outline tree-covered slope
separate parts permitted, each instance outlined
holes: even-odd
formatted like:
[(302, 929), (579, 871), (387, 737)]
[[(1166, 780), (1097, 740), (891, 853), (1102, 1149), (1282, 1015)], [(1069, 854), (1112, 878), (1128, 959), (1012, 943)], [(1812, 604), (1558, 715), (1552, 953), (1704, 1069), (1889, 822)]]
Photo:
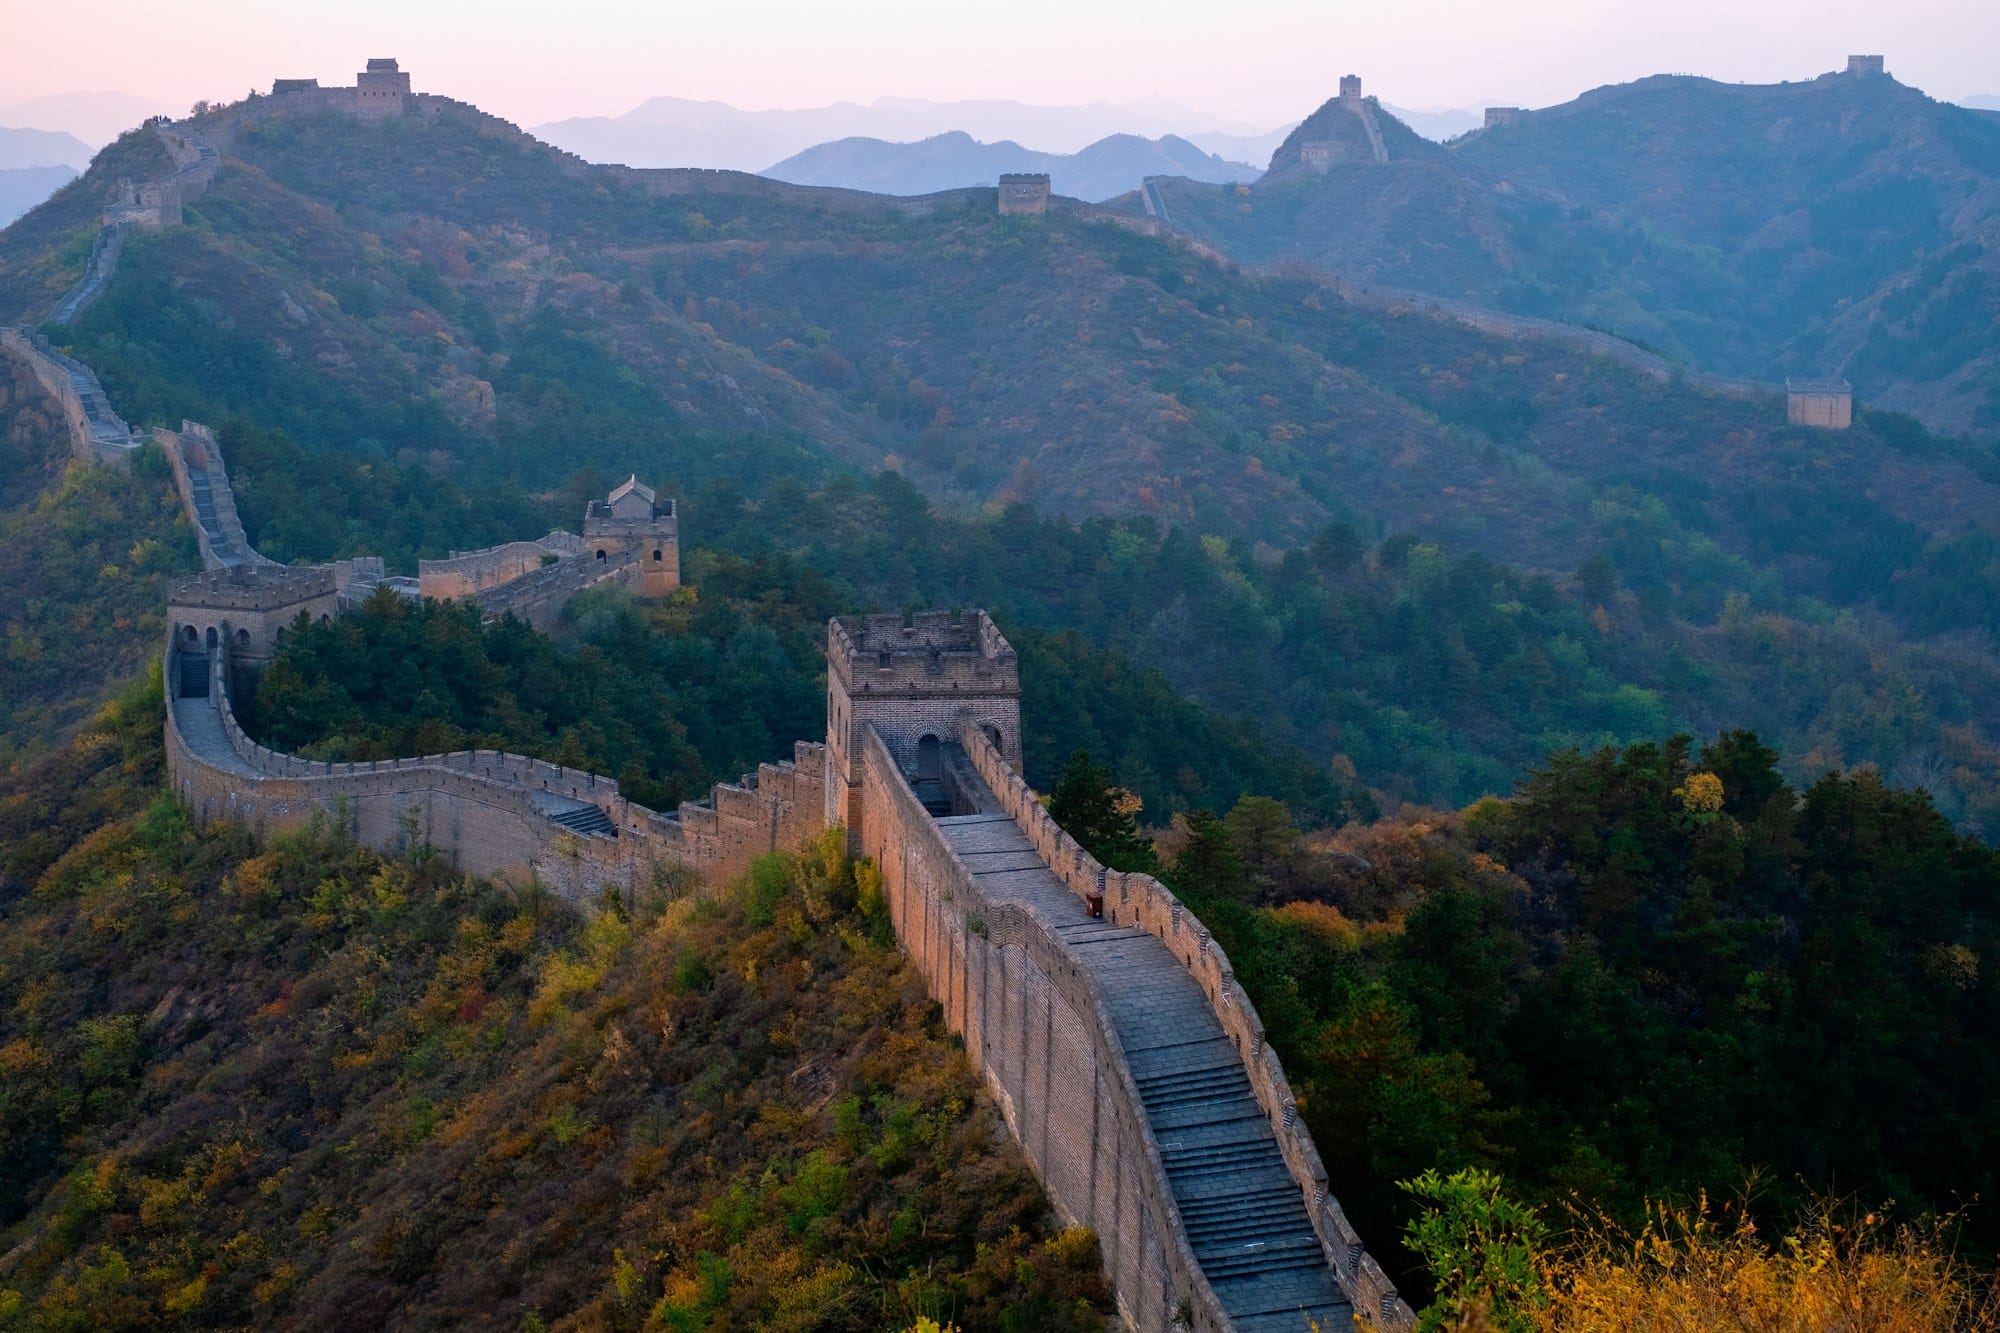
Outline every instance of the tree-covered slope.
[(1323, 175), (1296, 169), (1297, 149), (1327, 112), (1308, 121), (1274, 156), (1270, 173), (1246, 192), (1177, 182), (1165, 187), (1174, 222), (1245, 260), (1309, 259), (1361, 279), (1609, 329), (1706, 369), (1768, 378), (1846, 373), (1867, 402), (1916, 414), (1947, 434), (2000, 435), (2000, 371), (1989, 330), (2000, 301), (1993, 284), (2000, 245), (2000, 124), (1882, 77), (1831, 75), (1804, 83), (1745, 87), (1686, 77), (1658, 77), (1604, 89), (1433, 149), (1414, 145), (1383, 167), (1348, 153)]
[(426, 852), (392, 861), (316, 833), (263, 845), (228, 825), (198, 832), (159, 786), (158, 679), (107, 714), (89, 737), (0, 788), (0, 1328), (50, 1330), (200, 1325), (839, 1329), (905, 1328), (923, 1316), (972, 1328), (1100, 1329), (1110, 1311), (1094, 1239), (1061, 1231), (972, 1071), (938, 1028), (864, 879), (837, 852), (770, 859), (736, 892), (579, 916), (536, 891), (467, 881)]

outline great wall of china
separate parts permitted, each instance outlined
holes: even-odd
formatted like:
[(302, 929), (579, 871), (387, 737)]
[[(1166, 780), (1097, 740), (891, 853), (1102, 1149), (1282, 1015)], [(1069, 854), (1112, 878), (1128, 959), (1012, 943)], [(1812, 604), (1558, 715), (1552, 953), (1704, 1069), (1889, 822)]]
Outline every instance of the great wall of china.
[[(837, 620), (828, 627), (829, 736), (669, 814), (625, 800), (614, 780), (513, 754), (479, 750), (353, 765), (310, 760), (261, 746), (237, 723), (232, 698), (298, 615), (336, 617), (385, 584), (414, 596), (422, 583), (546, 624), (576, 591), (613, 580), (651, 594), (678, 582), (677, 513), (632, 481), (589, 509), (582, 538), (567, 533), (425, 563), (417, 580), (388, 580), (378, 559), (294, 569), (265, 560), (244, 534), (217, 441), (198, 423), (138, 435), (116, 418), (93, 374), (28, 335), (8, 330), (3, 345), (57, 400), (79, 457), (118, 460), (150, 440), (167, 454), (206, 572), (173, 588), (165, 660), (165, 745), (171, 785), (198, 820), (234, 819), (269, 833), (319, 823), (389, 852), (427, 843), (467, 872), (541, 885), (586, 908), (606, 893), (684, 892), (740, 875), (758, 855), (806, 844), (831, 825), (845, 825), (852, 849), (877, 863), (898, 937), (976, 1064), (1061, 1214), (1096, 1231), (1124, 1320), (1133, 1328), (1255, 1332), (1344, 1327), (1356, 1310), (1389, 1331), (1413, 1327), (1414, 1317), (1346, 1220), (1254, 1009), (1215, 942), (1165, 885), (1150, 877), (1109, 872), (1055, 825), (1020, 775), (1019, 670), (1013, 651), (984, 613)], [(108, 245), (66, 308), (73, 316), (104, 286), (119, 247)], [(198, 180), (176, 171), (175, 207), (214, 174), (213, 148)]]

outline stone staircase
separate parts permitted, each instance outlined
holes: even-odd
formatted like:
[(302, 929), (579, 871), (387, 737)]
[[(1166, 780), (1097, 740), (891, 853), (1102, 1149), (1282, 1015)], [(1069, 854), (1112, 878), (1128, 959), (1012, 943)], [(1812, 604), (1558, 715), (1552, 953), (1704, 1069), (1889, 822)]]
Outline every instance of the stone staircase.
[[(1325, 1333), (1352, 1327), (1353, 1307), (1341, 1290), (1240, 1058), (1197, 981), (1154, 936), (1136, 927), (1091, 918), (1084, 904), (1045, 865), (1022, 830), (1007, 816), (987, 813), (937, 819), (946, 841), (983, 890), (997, 900), (1028, 904), (1059, 930), (1066, 948), (1092, 973), (1129, 1063), (1194, 1257), (1238, 1333), (1308, 1333), (1314, 1320)], [(999, 807), (983, 782), (954, 765), (953, 780), (968, 786), (969, 803), (988, 811)]]
[(121, 222), (103, 226), (93, 244), (83, 277), (57, 304), (50, 313), (48, 322), (58, 325), (67, 325), (73, 322), (87, 304), (100, 293), (114, 271), (123, 246), (127, 228)]
[(1372, 107), (1364, 100), (1356, 104), (1357, 113), (1362, 121), (1370, 143), (1374, 159), (1377, 164), (1386, 164), (1389, 160), (1389, 155)]
[(205, 653), (184, 652), (178, 656), (179, 674), (177, 696), (183, 698), (204, 698), (208, 696), (210, 679), (209, 658)]
[(550, 813), (549, 817), (556, 824), (582, 836), (616, 838), (619, 834), (618, 828), (598, 805), (585, 802), (574, 802), (561, 809)]

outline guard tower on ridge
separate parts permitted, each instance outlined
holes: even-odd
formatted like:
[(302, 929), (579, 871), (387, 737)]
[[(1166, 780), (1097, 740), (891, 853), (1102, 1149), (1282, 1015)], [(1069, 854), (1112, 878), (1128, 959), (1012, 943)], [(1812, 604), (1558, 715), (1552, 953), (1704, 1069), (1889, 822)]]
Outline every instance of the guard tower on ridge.
[(661, 502), (654, 491), (632, 477), (612, 491), (605, 501), (591, 501), (586, 509), (583, 526), (585, 557), (603, 563), (622, 553), (631, 552), (642, 571), (638, 590), (640, 597), (663, 597), (680, 586), (676, 502), (671, 498)]
[(960, 718), (970, 717), (1017, 770), (1022, 766), (1017, 655), (984, 611), (921, 613), (906, 622), (900, 614), (831, 620), (828, 632), (828, 699), (827, 820), (846, 825), (850, 846), (858, 848), (867, 734), (871, 729), (879, 736), (893, 761), (928, 805), (942, 800), (943, 767), (948, 753), (957, 750)]

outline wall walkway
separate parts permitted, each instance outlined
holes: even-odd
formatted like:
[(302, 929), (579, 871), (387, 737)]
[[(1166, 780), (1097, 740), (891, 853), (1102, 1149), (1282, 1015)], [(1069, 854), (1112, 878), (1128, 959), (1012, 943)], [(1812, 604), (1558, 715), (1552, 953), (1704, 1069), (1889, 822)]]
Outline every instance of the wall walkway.
[[(1365, 1308), (1387, 1328), (1408, 1328), (1414, 1319), (1342, 1215), (1275, 1055), (1221, 952), (1170, 891), (1149, 877), (1107, 873), (1061, 830), (977, 726), (967, 722), (947, 778), (958, 815), (932, 818), (873, 729), (864, 741), (862, 852), (877, 860), (899, 936), (977, 1062), (1059, 1209), (1096, 1230), (1126, 1318), (1136, 1329), (1166, 1328), (1180, 1314), (1196, 1329), (1272, 1333), (1303, 1328), (1309, 1315), (1326, 1328), (1346, 1327), (1355, 1306)], [(1088, 903), (1101, 892), (1105, 916), (1093, 918)]]
[[(607, 890), (630, 896), (728, 880), (747, 871), (757, 856), (810, 843), (824, 825), (824, 745), (798, 744), (791, 761), (770, 764), (666, 815), (626, 800), (614, 779), (500, 751), (478, 750), (374, 762), (336, 763), (303, 759), (259, 745), (244, 732), (233, 713), (226, 653), (183, 651), (178, 642), (168, 649), (165, 679), (176, 686), (167, 704), (166, 747), (170, 784), (199, 821), (233, 817), (263, 832), (294, 830), (318, 820), (343, 828), (364, 844), (394, 852), (418, 839), (445, 853), (459, 870), (524, 884), (537, 880), (577, 905), (593, 903)], [(228, 644), (234, 629), (226, 620), (218, 626), (218, 643)], [(207, 686), (190, 695), (178, 686), (189, 679)]]
[(0, 328), (0, 352), (28, 369), (58, 405), (69, 431), (72, 455), (80, 459), (117, 463), (126, 459), (142, 441), (116, 413), (95, 374), (88, 367), (56, 350), (40, 335), (13, 328)]

